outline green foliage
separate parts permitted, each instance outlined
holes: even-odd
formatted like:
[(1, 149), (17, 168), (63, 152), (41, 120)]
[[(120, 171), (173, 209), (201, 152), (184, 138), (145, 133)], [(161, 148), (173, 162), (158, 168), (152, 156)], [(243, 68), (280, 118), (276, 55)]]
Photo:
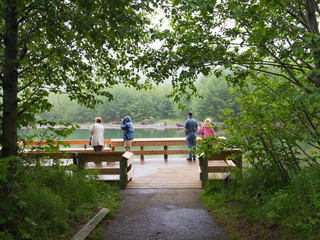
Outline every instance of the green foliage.
[[(50, 112), (43, 113), (39, 115), (39, 119), (55, 119), (55, 121), (62, 121), (82, 123), (87, 122), (92, 122), (95, 116), (101, 116), (104, 122), (115, 122), (129, 114), (135, 122), (147, 119), (163, 120), (164, 119), (175, 120), (179, 118), (185, 120), (185, 116), (186, 112), (179, 110), (177, 105), (165, 96), (173, 89), (168, 84), (159, 86), (155, 86), (154, 89), (146, 91), (138, 91), (132, 88), (128, 89), (123, 86), (118, 86), (109, 91), (114, 95), (114, 101), (109, 101), (103, 98), (99, 99), (104, 103), (96, 105), (95, 110), (86, 108), (79, 104), (73, 103), (68, 100), (67, 96), (63, 95), (50, 94), (49, 101), (54, 107)], [(218, 79), (213, 76), (202, 79), (195, 85), (203, 98), (191, 98), (189, 102), (185, 102), (188, 106), (188, 111), (192, 111), (198, 120), (210, 117), (216, 120), (220, 120), (219, 116), (222, 114), (222, 110), (226, 107), (233, 109), (236, 114), (239, 110), (233, 95), (230, 95), (225, 79), (222, 76)], [(218, 102), (223, 103), (219, 105)]]
[[(262, 169), (266, 165), (274, 164), (276, 172), (287, 179), (294, 173), (299, 170), (302, 165), (308, 164), (314, 166), (318, 166), (317, 156), (319, 151), (316, 125), (320, 123), (317, 116), (318, 112), (319, 104), (304, 100), (304, 104), (296, 103), (296, 99), (299, 98), (300, 92), (297, 88), (290, 86), (284, 81), (278, 78), (270, 78), (262, 73), (258, 81), (256, 78), (247, 78), (247, 83), (235, 89), (239, 94), (237, 100), (240, 106), (241, 112), (240, 116), (236, 116), (227, 111), (225, 117), (226, 119), (225, 124), (227, 128), (226, 132), (230, 137), (228, 141), (233, 145), (241, 149), (252, 166), (258, 169)], [(309, 131), (310, 126), (314, 126), (314, 131)]]
[(70, 102), (67, 98), (67, 96), (51, 94), (49, 100), (54, 106), (51, 112), (44, 113), (39, 116), (40, 119), (54, 119), (62, 121), (70, 121), (79, 123), (92, 122), (96, 116), (101, 116), (104, 122), (109, 122), (120, 121), (124, 116), (128, 115), (132, 116), (133, 121), (141, 121), (145, 119), (154, 119), (158, 120), (163, 119), (175, 119), (181, 114), (176, 105), (164, 96), (171, 90), (170, 86), (166, 85), (164, 86), (160, 86), (153, 90), (145, 91), (137, 91), (134, 89), (127, 89), (123, 86), (116, 87), (111, 91), (114, 96), (114, 101), (109, 101), (104, 98), (99, 98), (103, 103), (96, 106), (95, 110), (91, 109), (87, 109), (83, 106)]
[[(118, 205), (120, 197), (116, 188), (104, 183), (98, 181), (93, 177), (86, 177), (83, 172), (77, 171), (75, 167), (72, 173), (65, 168), (57, 165), (51, 167), (43, 168), (27, 167), (24, 161), (13, 160), (8, 158), (1, 162), (1, 180), (0, 178), (1, 194), (0, 205), (2, 214), (0, 220), (0, 233), (1, 239), (56, 239), (63, 235), (67, 235), (71, 236), (75, 233), (76, 229), (70, 229), (70, 225), (78, 224), (80, 218), (86, 218), (88, 214), (94, 216), (99, 209), (103, 207), (107, 207), (113, 211)], [(13, 161), (17, 166), (17, 170), (15, 175), (5, 169), (13, 165), (9, 161)]]
[(221, 70), (223, 74), (217, 77), (213, 73), (207, 77), (203, 77), (196, 85), (197, 91), (202, 98), (192, 98), (191, 104), (191, 108), (198, 121), (204, 121), (208, 116), (213, 121), (223, 121), (222, 115), (224, 110), (227, 108), (232, 109), (237, 116), (239, 108), (235, 99), (236, 95), (231, 95), (230, 90), (227, 84), (226, 78), (225, 76), (227, 72), (226, 70)]
[[(145, 53), (151, 52), (150, 44), (156, 40), (150, 35), (157, 36), (158, 30), (151, 25), (150, 15), (158, 6), (156, 1), (139, 3), (135, 1), (126, 0), (112, 1), (87, 1), (85, 5), (82, 1), (47, 1), (37, 0), (32, 2), (16, 1), (3, 2), (0, 6), (0, 53), (2, 65), (0, 71), (1, 113), (1, 121), (2, 129), (1, 136), (2, 156), (5, 157), (17, 154), (17, 139), (16, 132), (18, 128), (33, 125), (37, 123), (36, 115), (52, 110), (53, 106), (48, 100), (49, 93), (68, 94), (69, 99), (90, 108), (94, 108), (98, 103), (103, 103), (97, 96), (102, 96), (109, 100), (114, 98), (110, 91), (113, 86), (121, 84), (141, 90), (150, 88), (152, 79), (142, 80), (142, 75), (150, 72), (152, 68)], [(166, 79), (155, 77), (155, 81), (158, 85)], [(47, 121), (45, 125), (50, 126), (51, 123)]]
[(226, 209), (232, 207), (236, 213), (228, 213), (232, 215), (241, 213), (241, 218), (254, 220), (265, 226), (265, 228), (278, 227), (281, 231), (282, 239), (318, 239), (320, 231), (319, 223), (320, 219), (320, 210), (319, 199), (320, 195), (317, 190), (320, 186), (319, 176), (320, 172), (319, 169), (314, 169), (309, 167), (300, 171), (288, 182), (283, 182), (283, 180), (276, 178), (272, 169), (268, 169), (260, 171), (256, 171), (252, 169), (245, 169), (242, 175), (238, 175), (236, 179), (231, 181), (226, 190), (222, 181), (214, 180), (210, 180), (205, 187), (205, 191), (201, 197), (209, 209), (214, 210), (218, 209), (222, 207)]
[[(319, 71), (320, 47), (319, 22), (319, 3), (309, 4), (309, 1), (256, 1), (228, 0), (226, 1), (214, 1), (209, 3), (201, 1), (171, 1), (163, 7), (166, 16), (169, 20), (172, 31), (164, 31), (165, 36), (162, 48), (165, 54), (169, 51), (168, 61), (163, 63), (178, 66), (181, 61), (188, 68), (182, 72), (190, 77), (199, 73), (206, 75), (211, 71), (210, 66), (218, 66), (213, 70), (216, 77), (225, 76), (228, 84), (234, 87), (233, 93), (239, 94), (238, 102), (241, 109), (241, 118), (231, 107), (228, 111), (230, 115), (233, 112), (233, 117), (226, 120), (226, 127), (230, 130), (228, 135), (232, 137), (232, 145), (241, 149), (246, 155), (252, 166), (260, 170), (266, 165), (273, 164), (276, 170), (283, 178), (288, 179), (306, 163), (318, 167), (319, 137), (319, 90), (320, 84)], [(225, 98), (208, 88), (213, 94), (213, 102), (211, 106), (204, 103), (195, 107), (200, 109), (203, 104), (212, 113), (212, 105), (224, 105)], [(300, 146), (308, 144), (308, 150)], [(215, 95), (219, 95), (219, 99), (215, 99)], [(178, 82), (175, 87), (180, 88)], [(223, 67), (226, 71), (222, 74)], [(221, 119), (227, 119), (226, 115)], [(167, 67), (162, 65), (161, 69)]]
[(19, 198), (24, 204), (19, 206), (20, 208), (20, 215), (22, 219), (21, 220), (13, 223), (17, 223), (16, 227), (22, 233), (31, 236), (28, 238), (48, 239), (53, 238), (56, 233), (63, 232), (67, 230), (68, 225), (66, 219), (68, 219), (67, 207), (65, 203), (65, 199), (61, 197), (47, 187), (39, 185), (38, 183), (32, 182), (28, 187)]

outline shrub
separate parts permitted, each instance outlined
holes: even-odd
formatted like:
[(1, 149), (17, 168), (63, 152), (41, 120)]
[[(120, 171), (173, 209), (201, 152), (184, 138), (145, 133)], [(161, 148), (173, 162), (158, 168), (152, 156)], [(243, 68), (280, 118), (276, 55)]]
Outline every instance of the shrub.
[(36, 168), (26, 167), (24, 160), (17, 158), (11, 158), (0, 161), (0, 182), (1, 190), (0, 208), (1, 212), (0, 221), (0, 239), (58, 239), (62, 234), (66, 236), (73, 234), (69, 224), (75, 225), (79, 224), (79, 219), (94, 216), (99, 208), (103, 207), (107, 207), (112, 210), (118, 206), (119, 195), (117, 192), (117, 187), (113, 187), (108, 184), (96, 181), (95, 177), (87, 177), (83, 172), (74, 170), (73, 172), (69, 171), (65, 168), (60, 166), (56, 166), (43, 168)]
[(205, 187), (205, 191), (202, 196), (209, 209), (216, 209), (222, 206), (227, 206), (228, 209), (228, 204), (234, 209), (235, 205), (242, 213), (242, 217), (262, 223), (266, 228), (271, 227), (276, 227), (276, 229), (282, 229), (283, 238), (288, 239), (308, 239), (313, 240), (317, 239), (320, 234), (320, 169), (307, 167), (292, 176), (289, 181), (285, 181), (272, 171), (272, 167), (267, 167), (262, 171), (252, 168), (244, 169), (242, 175), (238, 175), (236, 180), (232, 180), (226, 189), (221, 181), (215, 180), (210, 180)]

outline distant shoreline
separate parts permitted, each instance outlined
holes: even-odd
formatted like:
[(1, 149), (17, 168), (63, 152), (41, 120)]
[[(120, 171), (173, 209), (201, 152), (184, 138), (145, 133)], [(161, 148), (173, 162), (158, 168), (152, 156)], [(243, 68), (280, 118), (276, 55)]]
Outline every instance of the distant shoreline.
[[(170, 125), (155, 123), (157, 124), (148, 124), (144, 125), (140, 124), (135, 124), (133, 123), (134, 128), (137, 129), (183, 129), (183, 127), (179, 127), (176, 125)], [(120, 124), (103, 124), (104, 128), (107, 129), (120, 129)], [(81, 127), (78, 129), (90, 129), (90, 128), (92, 124), (77, 124)]]
[[(144, 124), (146, 125), (140, 124), (135, 124), (133, 123), (134, 128), (137, 129), (183, 129), (183, 126), (179, 126), (170, 124), (169, 125), (157, 123), (155, 124)], [(120, 129), (120, 124), (101, 124), (103, 125), (105, 129)], [(93, 124), (75, 124), (73, 125), (77, 125), (80, 127), (77, 129), (87, 129), (89, 130), (92, 125)], [(52, 127), (54, 128), (62, 128), (65, 126), (58, 125), (56, 126)], [(36, 128), (38, 129), (47, 128), (47, 126), (40, 126)], [(26, 127), (24, 127), (20, 129), (29, 129)]]
[[(138, 123), (138, 124), (133, 123), (134, 128), (137, 129), (184, 129), (184, 123), (170, 124), (163, 123), (145, 124)], [(120, 122), (119, 124), (111, 123), (104, 123), (106, 124), (101, 124), (103, 125), (105, 129), (120, 129)], [(92, 125), (92, 123), (89, 124), (87, 123), (83, 124), (75, 124), (73, 125), (77, 125), (80, 127), (77, 129), (87, 129), (89, 130)], [(53, 127), (54, 128), (61, 128), (65, 126), (58, 125)], [(47, 128), (47, 126), (39, 126), (38, 129)], [(24, 127), (20, 129), (29, 129), (26, 127)], [(222, 124), (223, 123), (218, 123), (218, 126)]]

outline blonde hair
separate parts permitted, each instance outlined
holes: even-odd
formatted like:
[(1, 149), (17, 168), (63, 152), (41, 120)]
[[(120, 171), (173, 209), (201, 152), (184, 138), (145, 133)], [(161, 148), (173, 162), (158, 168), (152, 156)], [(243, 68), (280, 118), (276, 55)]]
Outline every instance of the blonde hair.
[(211, 124), (211, 122), (212, 122), (210, 118), (206, 118), (204, 123), (207, 124)]
[(102, 118), (100, 117), (96, 117), (95, 120), (96, 123), (102, 123)]

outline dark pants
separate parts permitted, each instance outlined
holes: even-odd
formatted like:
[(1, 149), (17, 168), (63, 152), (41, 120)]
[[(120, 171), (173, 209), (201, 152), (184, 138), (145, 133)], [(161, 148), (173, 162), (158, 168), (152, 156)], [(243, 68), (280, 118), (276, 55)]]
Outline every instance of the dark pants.
[(93, 147), (95, 152), (102, 152), (102, 147), (104, 146), (95, 146)]
[(186, 135), (186, 141), (189, 152), (188, 153), (188, 158), (190, 159), (194, 159), (195, 161), (196, 157), (195, 155), (196, 147), (196, 135), (195, 133), (191, 133)]

